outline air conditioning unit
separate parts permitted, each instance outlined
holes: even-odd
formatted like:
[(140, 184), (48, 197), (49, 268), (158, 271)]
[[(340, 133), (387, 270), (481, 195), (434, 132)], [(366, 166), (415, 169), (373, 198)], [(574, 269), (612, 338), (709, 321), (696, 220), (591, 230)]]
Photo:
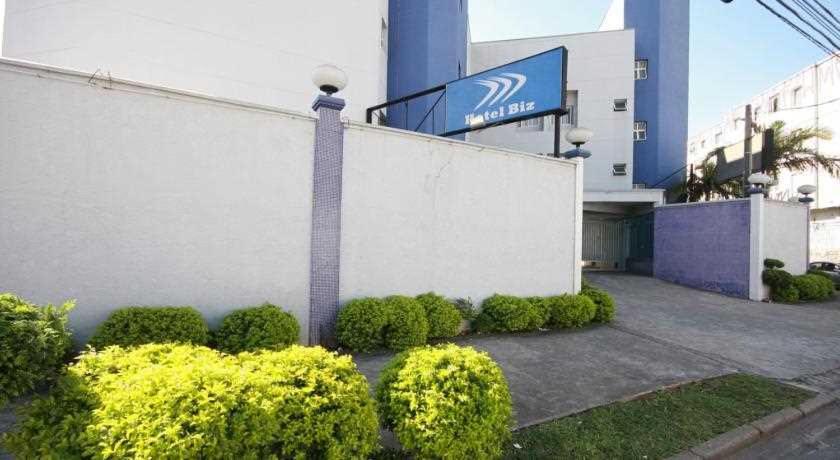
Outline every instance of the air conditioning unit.
[(626, 98), (623, 98), (619, 99), (614, 99), (613, 104), (613, 110), (617, 112), (623, 111), (627, 111), (628, 109), (628, 103), (627, 105), (628, 100)]
[(647, 185), (644, 183), (637, 183), (633, 184), (633, 189), (647, 189)]

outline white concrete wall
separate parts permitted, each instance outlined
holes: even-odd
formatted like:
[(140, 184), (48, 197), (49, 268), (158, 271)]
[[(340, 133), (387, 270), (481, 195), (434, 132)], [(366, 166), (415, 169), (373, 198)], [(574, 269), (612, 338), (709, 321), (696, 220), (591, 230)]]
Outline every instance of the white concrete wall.
[(781, 260), (785, 263), (785, 270), (795, 275), (803, 274), (807, 271), (808, 261), (808, 210), (804, 205), (772, 200), (764, 200), (763, 227), (763, 257)]
[(386, 100), (387, 51), (380, 47), (381, 22), (388, 19), (387, 0), (230, 1), (226, 0), (77, 0), (56, 2), (52, 0), (8, 0), (3, 56), (92, 72), (98, 71), (115, 77), (307, 112), (316, 93), (311, 81), (311, 70), (322, 63), (332, 63), (344, 69), (349, 75), (349, 86), (342, 94), (349, 103), (344, 115), (363, 121), (364, 108)]
[(579, 253), (581, 216), (578, 163), (540, 157), (392, 130), (351, 124), (345, 134), (341, 266), (341, 300), (370, 295), (378, 296), (399, 293), (413, 295), (432, 290), (450, 297), (469, 297), (478, 302), (494, 293), (522, 295), (546, 295), (575, 291), (580, 281)]
[[(632, 189), (633, 165), (634, 63), (634, 30), (620, 30), (614, 31), (475, 43), (471, 44), (469, 65), (470, 73), (475, 73), (560, 46), (567, 46), (569, 58), (567, 80), (567, 91), (577, 91), (578, 103), (578, 125), (592, 129), (595, 135), (585, 148), (593, 152), (593, 156), (586, 160), (584, 187), (586, 191), (628, 191)], [(468, 141), (536, 153), (553, 152), (554, 129), (536, 131), (532, 128), (519, 127), (515, 123), (468, 134)], [(627, 163), (627, 176), (612, 176), (613, 163)], [(613, 101), (620, 98), (628, 99), (628, 111), (620, 112), (613, 111)], [(562, 138), (561, 151), (574, 148)]]
[(85, 75), (0, 61), (0, 221), (0, 255), (0, 292), (10, 291), (39, 303), (77, 299), (77, 309), (71, 313), (71, 323), (81, 344), (113, 308), (130, 305), (194, 305), (213, 323), (228, 310), (266, 302), (278, 304), (294, 313), (302, 325), (302, 340), (306, 340), (308, 309), (314, 120), (306, 116), (185, 95), (136, 85), (89, 80)]

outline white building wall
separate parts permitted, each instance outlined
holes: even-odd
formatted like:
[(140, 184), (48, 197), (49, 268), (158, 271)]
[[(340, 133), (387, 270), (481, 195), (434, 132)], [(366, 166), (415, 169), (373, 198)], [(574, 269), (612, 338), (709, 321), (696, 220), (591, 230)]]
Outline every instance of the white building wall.
[(77, 0), (58, 2), (50, 0), (7, 0), (3, 56), (75, 69), (86, 72), (194, 91), (206, 94), (307, 112), (317, 91), (311, 83), (311, 70), (324, 63), (336, 64), (349, 74), (349, 86), (341, 95), (349, 102), (344, 114), (358, 120), (364, 120), (364, 108), (386, 100), (387, 51), (380, 46), (382, 21), (388, 19), (387, 0), (311, 0), (304, 2), (263, 0), (241, 1), (215, 0), (148, 0), (140, 2), (131, 0)]
[(213, 324), (230, 310), (271, 301), (294, 313), (300, 322), (304, 343), (308, 329), (310, 243), (314, 118), (273, 110), (262, 110), (121, 83), (88, 85), (89, 76), (0, 62), (0, 161), (4, 177), (0, 193), (0, 252), (5, 260), (0, 266), (0, 292), (12, 292), (39, 303), (77, 299), (77, 307), (69, 317), (79, 343), (84, 343), (95, 327), (115, 308), (131, 305), (193, 305)]
[(495, 293), (522, 295), (545, 295), (577, 291), (580, 281), (579, 251), (581, 215), (576, 162), (535, 156), (391, 130), (351, 124), (345, 133), (340, 294), (342, 301), (361, 296), (378, 296), (398, 293), (413, 295), (433, 290), (450, 297), (470, 297), (478, 302)]
[[(469, 65), (470, 73), (475, 73), (560, 46), (567, 46), (569, 58), (567, 80), (567, 91), (577, 91), (578, 125), (592, 129), (595, 135), (585, 148), (593, 152), (593, 156), (585, 160), (584, 187), (586, 191), (628, 191), (632, 189), (633, 165), (634, 49), (634, 30), (620, 30), (615, 31), (476, 43), (471, 44)], [(553, 127), (542, 130), (519, 126), (515, 123), (468, 134), (468, 141), (537, 153), (549, 153), (553, 151)], [(628, 111), (619, 112), (613, 111), (613, 101), (620, 98), (628, 100)], [(613, 163), (626, 163), (627, 176), (613, 176), (612, 171)], [(574, 147), (562, 139), (561, 152)]]
[[(802, 204), (771, 200), (764, 200), (763, 223), (763, 258), (771, 258), (780, 260), (785, 263), (785, 270), (795, 275), (806, 273), (808, 262), (808, 227), (807, 208)], [(763, 260), (758, 263), (763, 265)]]
[[(749, 99), (755, 116), (753, 121), (763, 128), (768, 128), (776, 121), (784, 121), (787, 130), (820, 127), (832, 131), (833, 139), (810, 142), (807, 146), (827, 156), (840, 157), (840, 58), (835, 57), (805, 68), (787, 79)], [(711, 152), (717, 148), (741, 142), (744, 137), (744, 110), (746, 103), (735, 107), (722, 117), (721, 123), (701, 131), (688, 139), (688, 163), (699, 164)], [(800, 185), (809, 184), (818, 186), (813, 208), (824, 208), (840, 206), (840, 179), (834, 178), (824, 171), (809, 170), (802, 172), (783, 172), (779, 178), (779, 184), (771, 188), (771, 198), (783, 200), (798, 196), (796, 190)], [(773, 98), (778, 98), (778, 111), (772, 112)]]

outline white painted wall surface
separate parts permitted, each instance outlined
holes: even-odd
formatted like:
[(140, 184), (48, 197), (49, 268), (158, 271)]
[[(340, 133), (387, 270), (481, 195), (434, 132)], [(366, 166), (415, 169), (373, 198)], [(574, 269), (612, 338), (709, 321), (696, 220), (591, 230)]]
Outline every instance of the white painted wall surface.
[(306, 340), (308, 310), (314, 119), (291, 113), (233, 104), (130, 84), (95, 81), (92, 87), (84, 75), (0, 61), (0, 167), (4, 178), (0, 187), (0, 255), (0, 292), (10, 291), (39, 303), (78, 299), (70, 320), (81, 344), (113, 308), (130, 305), (194, 305), (213, 323), (229, 310), (269, 301), (292, 311), (301, 323), (302, 341)]
[(764, 200), (763, 225), (763, 258), (771, 258), (780, 260), (785, 263), (785, 270), (795, 275), (803, 274), (807, 271), (808, 257), (808, 222), (807, 209), (804, 205), (772, 200)]
[[(470, 45), (469, 73), (475, 73), (561, 46), (567, 46), (569, 58), (567, 81), (567, 91), (578, 91), (578, 125), (592, 129), (595, 137), (584, 147), (594, 155), (586, 160), (584, 187), (586, 191), (628, 191), (632, 189), (633, 166), (634, 56), (634, 30), (629, 30), (612, 31), (475, 43)], [(468, 134), (468, 141), (536, 153), (553, 152), (554, 128), (540, 131), (520, 126), (515, 123)], [(628, 100), (628, 111), (619, 112), (613, 111), (613, 101), (620, 98)], [(627, 176), (613, 176), (612, 170), (613, 163), (626, 163)], [(561, 152), (574, 148), (562, 138)]]
[(380, 46), (381, 23), (388, 20), (387, 0), (230, 1), (226, 0), (74, 0), (57, 2), (52, 0), (8, 0), (3, 56), (92, 72), (98, 71), (116, 77), (304, 112), (308, 112), (317, 91), (311, 83), (311, 71), (323, 62), (338, 65), (349, 74), (349, 86), (342, 94), (349, 102), (344, 114), (358, 120), (364, 120), (364, 108), (386, 100), (387, 51)]
[(361, 296), (399, 294), (413, 295), (432, 290), (449, 297), (470, 297), (477, 302), (495, 293), (522, 295), (547, 295), (573, 291), (579, 280), (579, 247), (580, 193), (576, 188), (576, 162), (551, 159), (382, 128), (351, 124), (345, 133), (340, 297), (342, 301)]

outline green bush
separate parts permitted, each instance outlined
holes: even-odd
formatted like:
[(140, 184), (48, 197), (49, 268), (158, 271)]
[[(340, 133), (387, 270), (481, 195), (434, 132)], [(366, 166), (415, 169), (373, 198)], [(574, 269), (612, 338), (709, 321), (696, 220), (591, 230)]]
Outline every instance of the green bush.
[(191, 307), (125, 307), (113, 311), (106, 321), (100, 324), (90, 341), (89, 345), (98, 349), (113, 345), (117, 345), (125, 347), (153, 343), (189, 343), (199, 345), (206, 345), (209, 340), (209, 330), (201, 314)]
[(594, 302), (588, 297), (584, 295), (577, 295), (565, 294), (563, 295), (550, 297), (546, 299), (550, 312), (549, 327), (558, 328), (581, 327), (591, 322), (596, 314), (597, 308)]
[(453, 303), (460, 313), (463, 320), (470, 321), (474, 320), (476, 318), (477, 314), (476, 308), (471, 298), (458, 298), (453, 301)]
[(244, 351), (256, 351), (261, 349), (280, 350), (298, 342), (300, 331), (299, 324), (293, 315), (273, 305), (266, 303), (261, 306), (248, 308), (235, 311), (227, 315), (223, 320), (218, 330), (213, 334), (216, 348), (226, 353), (235, 354)]
[(384, 298), (388, 320), (385, 329), (384, 338), (386, 347), (393, 350), (403, 350), (425, 344), (428, 337), (429, 327), (424, 308), (418, 301), (411, 297), (394, 295)]
[(777, 259), (767, 258), (764, 261), (764, 267), (768, 269), (779, 269), (784, 267), (785, 266), (784, 262), (781, 261)]
[(834, 285), (830, 280), (820, 276), (808, 274), (793, 277), (793, 286), (798, 290), (800, 300), (813, 301), (817, 301), (826, 299), (832, 296), (834, 291)]
[(428, 324), (428, 338), (444, 338), (456, 336), (460, 332), (461, 314), (457, 308), (443, 297), (432, 292), (419, 295), (415, 298), (424, 308)]
[(792, 285), (793, 281), (793, 275), (792, 275), (786, 271), (779, 269), (767, 269), (762, 272), (762, 281), (769, 286), (770, 286), (771, 290), (778, 289), (784, 289)]
[(388, 308), (382, 299), (369, 297), (351, 300), (339, 312), (336, 328), (336, 333), (339, 344), (353, 351), (360, 352), (371, 352), (384, 346), (384, 330), (388, 321)]
[(539, 321), (539, 327), (541, 327), (547, 323), (550, 318), (550, 311), (545, 297), (533, 296), (524, 299), (531, 303), (538, 311), (540, 317)]
[(419, 348), (402, 353), (390, 361), (383, 370), (376, 391), (381, 419), (385, 426), (392, 429), (403, 448), (416, 458), (489, 459), (501, 457), (503, 447), (510, 437), (512, 405), (507, 383), (501, 370), (486, 353), (479, 352), (471, 348), (451, 345)]
[(581, 294), (587, 297), (595, 303), (596, 307), (596, 312), (592, 322), (605, 323), (612, 321), (615, 315), (615, 304), (614, 300), (607, 292), (590, 286), (582, 290)]
[(835, 288), (836, 289), (840, 290), (840, 275), (836, 274), (829, 273), (821, 270), (809, 269), (807, 273), (825, 278), (832, 282)]
[(71, 334), (67, 327), (67, 314), (75, 306), (72, 301), (65, 302), (61, 307), (46, 306), (42, 307), (31, 304), (13, 294), (5, 293), (0, 295), (0, 407), (4, 406), (8, 400), (33, 390), (40, 384), (51, 380), (56, 377), (71, 347)]
[(542, 315), (539, 309), (526, 299), (513, 296), (495, 294), (482, 302), (482, 309), (476, 320), (476, 326), (479, 331), (488, 332), (514, 332), (535, 330), (542, 326)]
[(785, 303), (795, 303), (799, 301), (800, 297), (798, 289), (792, 285), (781, 288), (771, 288), (771, 299), (776, 302)]
[(375, 408), (365, 379), (356, 369), (350, 357), (339, 357), (322, 349), (293, 346), (282, 351), (267, 351), (229, 356), (204, 347), (170, 344), (152, 344), (128, 349), (116, 347), (85, 354), (74, 364), (49, 396), (37, 399), (25, 411), (17, 430), (6, 438), (6, 447), (19, 458), (261, 458), (326, 459), (367, 458), (377, 446), (378, 434)]

